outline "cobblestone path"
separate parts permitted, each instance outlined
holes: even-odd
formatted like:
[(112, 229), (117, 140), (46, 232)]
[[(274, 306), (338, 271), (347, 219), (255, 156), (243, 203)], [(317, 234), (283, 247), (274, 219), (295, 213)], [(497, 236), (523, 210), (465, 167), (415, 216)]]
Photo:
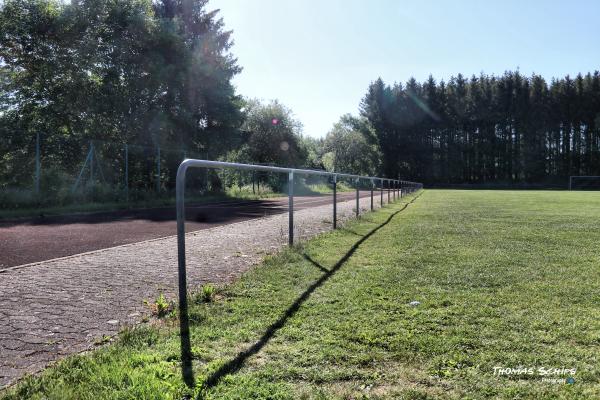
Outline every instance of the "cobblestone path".
[[(167, 237), (105, 249), (7, 270), (0, 273), (0, 388), (9, 385), (28, 373), (34, 373), (61, 357), (91, 348), (98, 340), (115, 334), (125, 326), (137, 323), (150, 312), (142, 301), (155, 299), (160, 292), (171, 298), (175, 297), (177, 281), (176, 237)], [(262, 260), (265, 255), (276, 251), (287, 243), (287, 227), (288, 213), (241, 222), (190, 233), (186, 237), (189, 284), (191, 289), (207, 282), (222, 283), (229, 282)], [(331, 228), (331, 205), (295, 211), (295, 237), (301, 241)], [(338, 215), (340, 222), (353, 216), (354, 201), (338, 203)], [(370, 205), (370, 198), (361, 198), (361, 209), (366, 210)]]

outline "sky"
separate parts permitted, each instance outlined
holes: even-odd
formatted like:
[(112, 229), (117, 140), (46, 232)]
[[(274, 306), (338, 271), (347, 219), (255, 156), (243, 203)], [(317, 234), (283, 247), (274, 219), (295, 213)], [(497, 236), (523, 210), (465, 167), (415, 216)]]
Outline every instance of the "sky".
[(231, 50), (243, 70), (233, 81), (239, 94), (267, 101), (275, 98), (291, 109), (304, 126), (304, 134), (323, 138), (343, 113), (357, 114), (360, 102), (370, 83), (380, 77), (387, 83), (405, 82), (411, 77), (423, 82), (430, 74), (439, 81), (457, 75), (501, 74), (508, 70), (517, 70), (526, 75), (539, 74), (548, 79), (600, 70), (600, 1), (474, 0), (437, 1), (431, 0), (410, 1), (392, 0), (209, 0), (208, 9), (219, 9), (227, 30), (233, 30), (234, 45)]

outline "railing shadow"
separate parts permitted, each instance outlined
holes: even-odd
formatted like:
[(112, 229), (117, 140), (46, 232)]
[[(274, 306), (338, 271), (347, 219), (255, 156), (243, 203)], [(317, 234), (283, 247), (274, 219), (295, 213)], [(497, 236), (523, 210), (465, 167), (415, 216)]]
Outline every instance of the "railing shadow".
[(308, 254), (303, 253), (304, 258), (325, 273), (320, 278), (309, 286), (290, 306), (280, 317), (279, 319), (269, 326), (257, 342), (245, 350), (241, 352), (233, 359), (222, 366), (217, 370), (207, 377), (197, 398), (202, 400), (204, 391), (205, 391), (217, 385), (223, 377), (236, 372), (242, 367), (247, 359), (253, 355), (259, 352), (298, 310), (314, 291), (322, 285), (342, 267), (356, 251), (360, 245), (370, 238), (374, 234), (389, 223), (395, 216), (406, 208), (409, 204), (405, 204), (402, 208), (394, 212), (383, 222), (363, 236), (339, 259), (331, 269), (326, 268), (313, 259)]

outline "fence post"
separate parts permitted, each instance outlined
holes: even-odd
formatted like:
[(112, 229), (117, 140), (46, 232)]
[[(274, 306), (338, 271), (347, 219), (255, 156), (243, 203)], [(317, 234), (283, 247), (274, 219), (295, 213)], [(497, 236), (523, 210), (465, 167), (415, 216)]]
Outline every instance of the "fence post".
[(569, 190), (572, 190), (572, 176), (570, 176), (569, 179)]
[(160, 176), (161, 172), (160, 157), (160, 145), (157, 145), (157, 172), (156, 187), (157, 193), (160, 193)]
[(383, 179), (380, 179), (380, 206), (383, 207), (383, 189), (384, 191), (383, 183)]
[(40, 134), (38, 131), (36, 134), (36, 142), (35, 175), (35, 191), (36, 195), (39, 195), (40, 191), (40, 174), (41, 170), (40, 157)]
[(73, 186), (71, 190), (73, 194), (75, 192), (81, 180), (86, 166), (90, 159), (92, 149), (89, 150), (83, 165)]
[(128, 171), (128, 146), (127, 142), (124, 146), (125, 154), (125, 186), (126, 198), (126, 202), (129, 202), (129, 190)]
[(374, 183), (372, 179), (371, 180), (370, 197), (370, 210), (373, 211), (374, 209), (373, 201)]
[(337, 226), (337, 175), (334, 175), (333, 178), (333, 229), (335, 230)]
[(93, 141), (90, 141), (90, 182), (93, 186), (94, 169), (93, 168), (94, 150), (94, 146)]
[(292, 246), (294, 241), (294, 236), (293, 213), (293, 191), (294, 177), (293, 172), (289, 172), (288, 187), (288, 205), (289, 223), (289, 227), (288, 240), (289, 246)]
[(404, 194), (403, 191), (404, 193), (403, 186), (403, 181), (399, 181), (400, 198), (403, 198)]
[(390, 181), (388, 178), (387, 183), (387, 189), (388, 205), (390, 202)]
[(187, 296), (186, 262), (185, 251), (185, 213), (184, 202), (185, 180), (187, 165), (183, 163), (179, 166), (176, 178), (176, 201), (177, 223), (178, 266), (178, 283), (180, 334), (181, 356), (183, 380), (189, 388), (194, 386), (194, 380), (192, 366), (192, 355), (190, 338)]
[(356, 189), (356, 216), (358, 219), (359, 215), (360, 205), (359, 199), (360, 197), (359, 190), (359, 180), (358, 177), (355, 181)]
[(393, 180), (389, 182), (392, 187), (393, 200), (395, 203), (396, 198), (395, 185), (395, 181)]

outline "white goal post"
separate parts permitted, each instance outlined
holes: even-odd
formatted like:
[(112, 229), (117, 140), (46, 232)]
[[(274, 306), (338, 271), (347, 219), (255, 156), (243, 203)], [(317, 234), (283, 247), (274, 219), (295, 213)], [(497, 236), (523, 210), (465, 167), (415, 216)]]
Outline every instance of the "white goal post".
[(569, 176), (569, 190), (600, 190), (600, 176)]

